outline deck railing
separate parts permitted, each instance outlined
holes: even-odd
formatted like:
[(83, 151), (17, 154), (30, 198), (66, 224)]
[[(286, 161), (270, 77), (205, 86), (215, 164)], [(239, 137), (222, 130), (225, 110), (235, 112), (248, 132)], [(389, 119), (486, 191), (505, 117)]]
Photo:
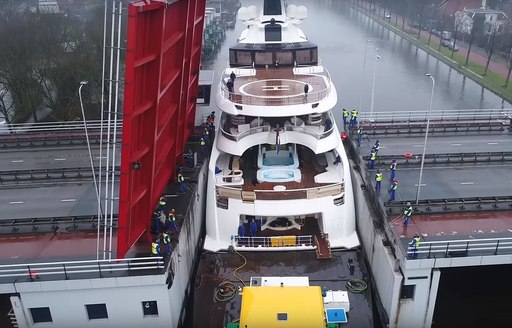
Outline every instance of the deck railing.
[(155, 274), (155, 270), (164, 270), (165, 265), (163, 257), (144, 257), (140, 258), (132, 258), (108, 260), (90, 260), (76, 261), (54, 262), (31, 263), (0, 265), (0, 282), (23, 281), (24, 277), (27, 281), (42, 280), (61, 280), (91, 278), (116, 277), (137, 274), (142, 274), (142, 271), (150, 270), (150, 274)]
[(512, 237), (508, 238), (498, 238), (476, 239), (468, 239), (436, 241), (421, 241), (420, 245), (417, 249), (417, 256), (414, 257), (414, 250), (412, 246), (408, 246), (408, 254), (409, 258), (456, 257), (477, 256), (482, 256), (504, 254), (512, 254)]
[[(331, 134), (334, 130), (334, 117), (330, 111), (328, 114), (324, 114), (333, 122), (329, 130), (325, 130), (325, 125), (303, 125), (295, 124), (292, 119), (290, 123), (280, 127), (280, 129), (286, 131), (291, 131), (306, 134), (311, 136), (319, 140), (325, 138)], [(254, 134), (259, 133), (268, 132), (276, 129), (275, 127), (271, 127), (268, 123), (257, 126), (236, 134), (231, 133), (231, 131), (226, 131), (228, 124), (225, 124), (228, 116), (221, 118), (221, 124), (220, 129), (222, 133), (225, 137), (229, 139), (237, 142), (246, 137)]]
[[(70, 132), (74, 131), (83, 132), (84, 130), (84, 125), (82, 120), (78, 121), (49, 122), (28, 123), (6, 124), (0, 125), (0, 131), (5, 133), (9, 131), (9, 130), (13, 133), (42, 133), (46, 132), (50, 133), (55, 132)], [(87, 121), (87, 125), (88, 131), (99, 131), (101, 127), (101, 120), (91, 120)], [(117, 122), (117, 132), (121, 131), (122, 127), (122, 121)], [(106, 132), (107, 125), (104, 121), (103, 126), (105, 134)], [(113, 129), (113, 124), (110, 128)]]
[(344, 183), (337, 183), (328, 185), (316, 187), (296, 189), (278, 190), (264, 190), (244, 191), (240, 188), (229, 187), (225, 186), (217, 186), (217, 197), (225, 197), (235, 199), (241, 199), (245, 201), (264, 200), (281, 200), (304, 199), (311, 199), (338, 195), (344, 192)]
[(301, 235), (303, 236), (288, 235), (268, 237), (248, 237), (235, 235), (233, 239), (234, 246), (239, 247), (305, 247), (313, 247), (313, 235)]
[[(303, 93), (298, 95), (262, 96), (244, 94), (233, 92), (229, 92), (227, 88), (226, 83), (232, 70), (230, 69), (226, 70), (223, 75), (220, 90), (223, 97), (237, 104), (268, 106), (282, 106), (318, 102), (324, 99), (330, 94), (331, 88), (331, 80), (329, 72), (323, 66), (308, 66), (304, 67), (295, 67), (293, 71), (295, 75), (301, 75), (300, 81), (307, 82), (309, 78), (312, 83), (314, 78), (321, 77), (323, 78), (326, 86), (326, 88), (319, 90), (309, 92), (306, 101)], [(239, 78), (245, 76), (256, 76), (256, 70), (252, 68), (244, 70), (240, 69), (236, 77)], [(313, 76), (310, 78), (304, 77), (308, 75)], [(235, 69), (235, 75), (237, 72)]]

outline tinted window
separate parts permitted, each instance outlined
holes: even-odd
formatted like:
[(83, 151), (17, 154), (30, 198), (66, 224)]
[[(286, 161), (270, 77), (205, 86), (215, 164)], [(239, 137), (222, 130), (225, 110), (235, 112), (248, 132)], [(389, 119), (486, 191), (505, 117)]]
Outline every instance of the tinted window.
[(265, 0), (264, 3), (264, 15), (280, 15), (282, 14), (281, 9), (281, 1), (279, 0)]
[(90, 304), (86, 305), (87, 312), (89, 320), (100, 319), (104, 319), (108, 318), (107, 307), (106, 309), (106, 304), (102, 303), (104, 304)]
[(143, 301), (142, 304), (143, 312), (144, 316), (158, 316), (158, 311), (157, 302), (155, 301)]
[(265, 28), (265, 41), (280, 41), (282, 40), (281, 33), (281, 27), (280, 25), (272, 24), (270, 25), (266, 25)]
[(31, 315), (32, 317), (33, 323), (42, 323), (53, 322), (49, 307), (41, 307), (37, 308), (30, 308)]

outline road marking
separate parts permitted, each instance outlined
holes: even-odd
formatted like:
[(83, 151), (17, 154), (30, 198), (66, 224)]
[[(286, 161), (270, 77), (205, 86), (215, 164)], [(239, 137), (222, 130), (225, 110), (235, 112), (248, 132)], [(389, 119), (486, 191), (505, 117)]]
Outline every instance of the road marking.
[(75, 199), (63, 199), (60, 201), (65, 202), (73, 202), (77, 200)]
[[(421, 185), (422, 187), (427, 185), (422, 183)], [(413, 185), (416, 187), (419, 185), (417, 184)]]
[(13, 160), (10, 162), (15, 163), (22, 163), (25, 161), (23, 160)]
[(11, 201), (13, 202), (9, 202), (9, 204), (22, 204), (25, 202), (21, 201)]
[(459, 184), (464, 185), (472, 185), (475, 183), (473, 182), (462, 182)]
[(423, 145), (413, 145), (413, 147), (423, 147)]
[(451, 144), (451, 146), (460, 146), (463, 144), (457, 143), (453, 143), (455, 144)]
[(500, 143), (494, 142), (488, 142), (488, 145), (496, 145)]
[(105, 159), (108, 157), (104, 156), (100, 157), (101, 156), (97, 156), (94, 158), (99, 159)]
[(67, 159), (65, 158), (56, 158), (53, 160), (58, 161), (64, 161)]

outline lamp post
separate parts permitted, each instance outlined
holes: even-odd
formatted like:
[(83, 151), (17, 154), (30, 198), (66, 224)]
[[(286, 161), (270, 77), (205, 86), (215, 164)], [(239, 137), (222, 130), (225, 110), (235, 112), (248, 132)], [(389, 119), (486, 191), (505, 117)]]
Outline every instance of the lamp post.
[(361, 110), (363, 93), (363, 84), (365, 72), (366, 60), (367, 49), (368, 43), (374, 42), (371, 40), (366, 40), (363, 58), (363, 65), (361, 78), (360, 89), (359, 105), (358, 110)]
[(100, 205), (101, 207), (100, 198), (98, 185), (97, 183), (95, 170), (93, 161), (93, 157), (90, 144), (86, 119), (83, 105), (82, 94), (82, 87), (88, 84), (88, 81), (81, 81), (78, 91), (84, 127), (90, 162), (94, 185), (97, 201), (98, 210), (97, 235), (97, 261), (99, 258), (99, 234), (101, 219), (101, 214)]
[(376, 48), (376, 57), (374, 65), (373, 75), (372, 88), (371, 98), (370, 117), (370, 122), (373, 122), (373, 118), (374, 102), (375, 90), (376, 74), (377, 64), (381, 57), (382, 56), (378, 55), (378, 48)]
[(425, 133), (424, 144), (422, 156), (421, 161), (419, 178), (416, 197), (416, 204), (420, 203), (419, 202), (419, 198), (422, 180), (422, 178), (424, 163), (425, 156), (427, 144), (429, 127), (430, 122), (430, 118), (434, 93), (435, 87), (435, 80), (433, 76), (429, 73), (427, 73), (424, 75), (428, 77), (431, 79), (432, 83), (432, 88), (429, 108), (427, 116), (426, 132)]

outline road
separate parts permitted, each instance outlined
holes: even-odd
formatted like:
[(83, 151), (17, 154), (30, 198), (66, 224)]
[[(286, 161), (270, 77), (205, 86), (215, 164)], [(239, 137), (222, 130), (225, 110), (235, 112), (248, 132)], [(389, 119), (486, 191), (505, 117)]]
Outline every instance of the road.
[[(97, 214), (97, 205), (96, 196), (93, 183), (89, 182), (77, 184), (75, 183), (70, 184), (47, 187), (15, 189), (0, 189), (0, 208), (2, 209), (0, 215), (0, 220), (19, 218), (53, 217), (72, 216), (85, 216)], [(119, 185), (118, 181), (115, 185), (114, 199), (118, 199), (119, 193)], [(117, 203), (115, 200), (114, 213), (118, 212)], [(104, 198), (104, 190), (102, 190), (101, 199)]]

